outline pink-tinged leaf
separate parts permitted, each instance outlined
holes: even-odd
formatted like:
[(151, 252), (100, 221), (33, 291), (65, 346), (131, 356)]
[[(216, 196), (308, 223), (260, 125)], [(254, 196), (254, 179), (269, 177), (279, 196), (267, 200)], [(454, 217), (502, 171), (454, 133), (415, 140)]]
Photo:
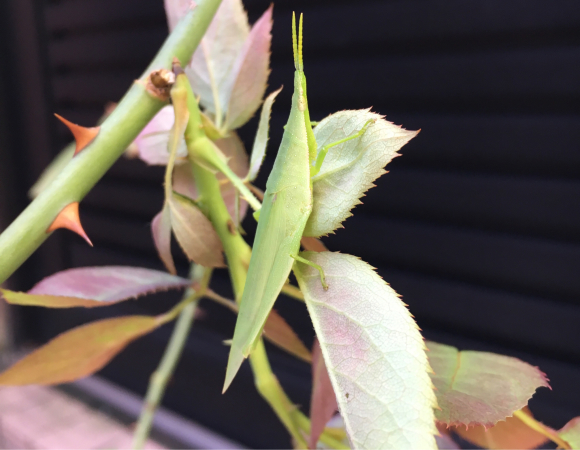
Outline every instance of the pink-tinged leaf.
[(294, 264), (294, 271), (307, 305), (347, 431), (354, 448), (402, 448), (435, 449), (435, 418), (433, 410), (436, 400), (428, 373), (429, 368), (423, 339), (416, 324), (405, 305), (394, 290), (378, 276), (372, 267), (354, 256), (330, 252), (301, 252), (301, 256), (322, 267), (329, 289), (323, 289), (319, 273), (315, 268), (299, 262)]
[(312, 355), (294, 331), (282, 317), (275, 310), (271, 310), (264, 327), (264, 336), (271, 342), (297, 357), (307, 362), (312, 361)]
[(231, 93), (228, 99), (226, 119), (226, 129), (231, 130), (241, 127), (253, 116), (261, 103), (266, 89), (269, 72), (270, 50), (273, 6), (271, 5), (262, 16), (254, 25), (239, 55), (231, 74), (232, 86)]
[(164, 320), (155, 317), (141, 316), (128, 316), (102, 320), (78, 327), (63, 333), (22, 359), (0, 374), (0, 385), (27, 385), (31, 384), (50, 385), (70, 382), (90, 375), (101, 369), (115, 356), (132, 341), (141, 336), (150, 332), (162, 324)]
[[(160, 110), (148, 124), (143, 129), (134, 141), (138, 150), (139, 158), (150, 165), (167, 165), (169, 154), (168, 148), (170, 137), (170, 133), (175, 121), (175, 115), (173, 106), (166, 106)], [(177, 153), (177, 162), (184, 162), (187, 157), (187, 148), (183, 137), (178, 144)]]
[(384, 167), (396, 156), (401, 148), (419, 132), (406, 130), (387, 121), (380, 115), (365, 109), (353, 111), (340, 111), (325, 118), (313, 129), (319, 153), (324, 146), (357, 134), (370, 121), (374, 121), (368, 127), (362, 136), (347, 141), (332, 148), (325, 158), (319, 173), (312, 178), (313, 186), (313, 208), (304, 232), (304, 236), (319, 237), (328, 234), (341, 227), (342, 222), (351, 215), (352, 208), (361, 203), (360, 199), (368, 189), (374, 187), (374, 181), (385, 173)]
[(312, 377), (313, 381), (310, 411), (311, 427), (311, 432), (309, 442), (309, 449), (316, 449), (316, 445), (320, 436), (324, 430), (325, 426), (333, 416), (338, 409), (338, 403), (323, 358), (318, 340), (314, 340), (312, 355)]
[(269, 137), (269, 124), (272, 106), (275, 99), (282, 89), (282, 86), (276, 91), (272, 92), (265, 100), (262, 107), (258, 129), (255, 137), (251, 155), (250, 168), (247, 177), (248, 181), (252, 181), (256, 178), (265, 156)]
[(173, 194), (167, 201), (170, 209), (172, 227), (178, 242), (185, 253), (190, 260), (207, 267), (224, 267), (224, 262), (222, 253), (223, 249), (221, 242), (212, 224), (198, 207), (191, 201), (177, 194)]
[(558, 433), (560, 437), (566, 441), (570, 446), (571, 449), (580, 449), (580, 417), (576, 417), (568, 422)]
[[(546, 443), (548, 439), (540, 433), (532, 429), (518, 418), (514, 417), (509, 417), (504, 421), (499, 422), (491, 428), (487, 428), (481, 425), (477, 425), (470, 427), (461, 426), (453, 427), (453, 430), (464, 439), (478, 446), (489, 449), (500, 450), (535, 449)], [(528, 408), (524, 408), (525, 413), (531, 415)]]
[[(232, 130), (227, 138), (219, 139), (215, 143), (218, 147), (228, 159), (228, 165), (240, 178), (244, 178), (248, 172), (248, 157), (243, 143), (237, 134)], [(236, 201), (239, 197), (239, 216), (240, 221), (244, 218), (247, 211), (248, 206), (246, 201), (238, 195), (237, 191), (230, 181), (222, 173), (218, 173), (217, 176), (220, 182), (220, 190), (225, 203), (232, 218), (235, 218)], [(189, 198), (196, 199), (198, 194), (192, 172), (191, 166), (183, 164), (175, 167), (173, 176), (174, 190), (178, 193), (183, 195)]]
[(177, 273), (171, 251), (171, 214), (168, 206), (165, 204), (161, 212), (156, 215), (151, 223), (151, 227), (154, 243), (160, 258), (169, 272), (174, 275)]
[(90, 267), (70, 269), (55, 274), (44, 279), (32, 288), (28, 293), (16, 292), (1, 290), (3, 296), (8, 303), (29, 306), (39, 306), (55, 308), (108, 306), (113, 303), (164, 290), (182, 288), (191, 284), (189, 280), (171, 275), (164, 272), (141, 268), (120, 266), (105, 266), (101, 267)]
[(451, 436), (447, 427), (440, 425), (442, 424), (437, 424), (437, 428), (439, 432), (439, 435), (436, 435), (435, 438), (437, 445), (438, 450), (459, 450), (460, 448), (453, 440)]
[(193, 56), (190, 64), (185, 70), (194, 91), (200, 98), (201, 105), (214, 117), (217, 113), (220, 117), (215, 121), (221, 123), (222, 118), (225, 114), (232, 87), (231, 74), (238, 56), (250, 32), (249, 24), (241, 0), (222, 0), (221, 4), (216, 13), (201, 42)]
[(544, 373), (537, 368), (516, 358), (486, 352), (468, 351), (459, 351), (454, 347), (432, 342), (427, 342), (429, 361), (434, 372), (431, 377), (436, 389), (437, 399), (440, 409), (435, 412), (437, 420), (448, 425), (482, 425), (490, 427), (512, 415), (516, 411), (527, 405), (528, 401), (539, 387), (549, 387), (548, 381)]
[(195, 2), (192, 0), (164, 0), (164, 4), (170, 33), (175, 27), (181, 18), (191, 9), (195, 8)]

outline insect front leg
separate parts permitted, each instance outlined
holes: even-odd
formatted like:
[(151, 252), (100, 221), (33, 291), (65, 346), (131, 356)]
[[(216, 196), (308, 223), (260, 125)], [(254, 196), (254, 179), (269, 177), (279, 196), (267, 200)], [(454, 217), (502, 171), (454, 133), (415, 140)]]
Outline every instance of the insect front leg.
[(323, 270), (321, 266), (295, 254), (296, 255), (290, 255), (295, 261), (303, 263), (308, 265), (314, 268), (319, 272), (322, 285), (324, 289), (324, 290), (328, 290), (329, 287), (326, 281), (325, 275)]
[(369, 119), (359, 131), (347, 137), (332, 143), (326, 145), (321, 148), (319, 152), (315, 163), (311, 170), (311, 178), (318, 174), (329, 149), (334, 146), (341, 144), (350, 140), (355, 139), (363, 135), (367, 129), (371, 124), (375, 122), (375, 119)]

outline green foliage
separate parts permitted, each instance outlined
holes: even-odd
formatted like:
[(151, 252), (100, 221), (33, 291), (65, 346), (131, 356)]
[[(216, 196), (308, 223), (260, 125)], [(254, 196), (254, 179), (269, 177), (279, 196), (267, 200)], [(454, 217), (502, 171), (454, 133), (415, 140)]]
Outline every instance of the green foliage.
[[(189, 0), (165, 0), (170, 27), (176, 29), (149, 70), (103, 125), (93, 143), (71, 162), (72, 145), (54, 161), (33, 190), (42, 194), (0, 239), (0, 254), (7, 255), (0, 265), (0, 278), (5, 279), (44, 239), (48, 228), (63, 206), (80, 200), (141, 130), (134, 142), (140, 158), (149, 164), (166, 166), (164, 206), (152, 221), (153, 241), (169, 273), (130, 267), (102, 267), (65, 270), (41, 281), (28, 293), (0, 289), (3, 299), (12, 304), (58, 308), (104, 306), (161, 290), (187, 288), (181, 303), (159, 317), (131, 316), (102, 320), (64, 332), (0, 374), (0, 385), (54, 384), (72, 381), (98, 371), (133, 340), (181, 316), (147, 396), (147, 403), (137, 429), (137, 447), (145, 440), (153, 415), (185, 343), (198, 299), (206, 297), (238, 314), (226, 376), (226, 388), (245, 358), (249, 357), (258, 390), (278, 416), (297, 447), (345, 448), (348, 441), (355, 448), (436, 448), (436, 425), (445, 432), (437, 443), (454, 446), (446, 426), (473, 443), (490, 448), (533, 448), (549, 438), (563, 448), (580, 448), (580, 418), (574, 419), (558, 432), (537, 422), (524, 407), (537, 388), (549, 385), (542, 371), (518, 359), (488, 353), (459, 350), (429, 341), (429, 351), (411, 314), (393, 289), (368, 264), (353, 256), (327, 251), (315, 238), (337, 230), (403, 145), (418, 133), (396, 126), (369, 110), (343, 111), (328, 116), (313, 129), (309, 115), (302, 51), (301, 20), (299, 36), (294, 35), (295, 75), (291, 112), (261, 206), (252, 185), (266, 156), (271, 109), (280, 88), (264, 100), (250, 160), (235, 130), (246, 123), (258, 109), (265, 93), (269, 71), (272, 7), (251, 28), (240, 0), (204, 1), (193, 9)], [(262, 337), (312, 366), (313, 382), (311, 421), (292, 403), (270, 368)], [(305, 302), (319, 342), (311, 353), (287, 322), (272, 308), (281, 291)], [(213, 267), (225, 267), (225, 254), (236, 300), (227, 300), (209, 289)], [(189, 279), (177, 277), (171, 249), (172, 232), (189, 260), (194, 261)], [(260, 213), (253, 250), (245, 241), (239, 224), (249, 205)], [(150, 70), (166, 67), (176, 53), (184, 66), (174, 61), (173, 72), (156, 73), (168, 85), (156, 87)], [(324, 428), (338, 408), (343, 425)], [(189, 36), (184, 30), (208, 28), (206, 35)], [(293, 268), (300, 289), (289, 285), (288, 276)], [(299, 253), (301, 243), (306, 249), (315, 244), (321, 251)], [(185, 63), (201, 39), (190, 63)], [(168, 94), (173, 104), (165, 106)]]

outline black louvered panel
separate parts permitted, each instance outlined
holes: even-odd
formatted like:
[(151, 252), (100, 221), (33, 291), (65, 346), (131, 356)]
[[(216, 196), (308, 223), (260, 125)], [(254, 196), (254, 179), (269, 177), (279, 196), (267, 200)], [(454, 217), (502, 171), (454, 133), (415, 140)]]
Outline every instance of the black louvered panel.
[[(377, 1), (288, 0), (275, 2), (272, 73), (268, 90), (286, 85), (274, 107), (269, 153), (258, 183), (263, 187), (287, 118), (293, 73), (290, 36), (291, 10), (305, 11), (305, 57), (311, 115), (316, 121), (336, 110), (370, 107), (406, 128), (423, 130), (387, 168), (391, 172), (378, 181), (339, 232), (325, 239), (331, 249), (354, 254), (372, 263), (404, 298), (428, 337), (470, 348), (496, 351), (521, 357), (542, 367), (550, 376), (555, 390), (538, 394), (533, 406), (540, 417), (555, 427), (573, 415), (580, 415), (577, 381), (580, 371), (580, 277), (580, 214), (577, 207), (580, 193), (580, 5), (577, 0), (537, 1), (524, 0), (448, 1), (402, 0)], [(63, 0), (46, 2), (47, 53), (55, 110), (84, 126), (94, 124), (108, 101), (117, 101), (154, 55), (166, 32), (162, 0)], [(92, 250), (74, 236), (67, 247), (71, 265), (131, 264), (162, 268), (151, 241), (150, 220), (162, 207), (162, 168), (121, 158), (81, 205), (82, 220), (96, 247)], [(215, 335), (202, 359), (219, 379), (227, 353), (219, 341), (230, 337), (233, 318), (211, 309), (198, 327)], [(308, 368), (273, 350), (273, 367), (299, 401), (308, 403)], [(284, 300), (277, 305), (308, 343), (313, 337), (302, 304)], [(168, 405), (203, 421), (202, 411), (212, 399), (204, 394), (205, 404), (196, 409), (196, 391), (170, 396)], [(242, 427), (228, 426), (221, 429), (253, 446), (286, 447), (286, 438), (257, 440), (249, 423)], [(234, 423), (240, 415), (233, 399), (206, 416), (207, 423)], [(161, 348), (163, 336), (157, 333), (130, 351), (131, 357), (146, 359), (144, 366), (155, 366), (143, 348)], [(177, 385), (214, 382), (189, 365), (175, 376)], [(131, 365), (120, 358), (105, 373), (131, 387)], [(89, 317), (71, 314), (60, 325), (53, 313), (44, 336)], [(251, 0), (245, 3), (253, 21), (269, 6), (269, 0)], [(117, 312), (156, 310), (158, 304), (145, 302), (118, 307)], [(256, 125), (256, 120), (240, 133), (250, 149)], [(216, 287), (228, 295), (227, 274), (218, 270)], [(71, 138), (65, 128), (53, 122), (61, 146)], [(186, 260), (176, 248), (177, 268), (185, 274)], [(255, 225), (250, 218), (243, 222), (250, 242)], [(251, 374), (244, 370), (240, 383), (251, 386)], [(143, 389), (147, 376), (139, 376), (134, 389)], [(193, 340), (187, 350), (191, 356), (197, 351)], [(264, 415), (268, 428), (277, 421)]]

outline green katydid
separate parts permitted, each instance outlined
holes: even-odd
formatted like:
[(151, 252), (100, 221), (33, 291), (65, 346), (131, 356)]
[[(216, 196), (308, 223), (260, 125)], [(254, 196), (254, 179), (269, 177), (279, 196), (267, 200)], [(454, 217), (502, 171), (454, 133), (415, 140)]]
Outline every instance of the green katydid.
[(323, 287), (328, 289), (322, 268), (299, 256), (300, 242), (313, 206), (312, 177), (319, 172), (328, 150), (333, 146), (361, 136), (372, 122), (368, 122), (358, 132), (339, 141), (325, 146), (318, 151), (310, 119), (306, 94), (306, 80), (303, 70), (302, 47), (302, 14), (300, 18), (298, 38), (296, 32), (296, 20), (293, 14), (293, 48), (295, 68), (294, 87), (291, 111), (274, 165), (267, 182), (263, 203), (258, 216), (258, 225), (248, 272), (230, 351), (224, 390), (230, 385), (243, 361), (253, 349), (273, 305), (288, 277), (295, 261), (311, 265), (319, 270)]

